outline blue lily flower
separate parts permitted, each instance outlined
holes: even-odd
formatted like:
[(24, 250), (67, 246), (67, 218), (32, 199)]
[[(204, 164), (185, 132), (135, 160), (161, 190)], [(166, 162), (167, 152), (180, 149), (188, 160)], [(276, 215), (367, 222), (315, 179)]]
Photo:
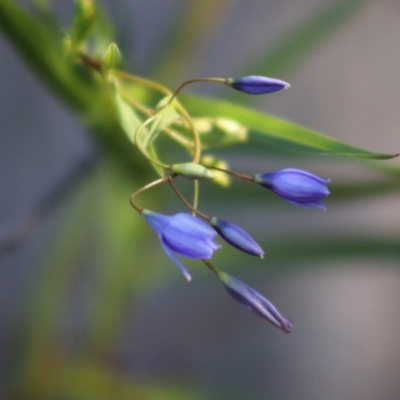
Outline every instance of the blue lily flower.
[(231, 87), (239, 91), (249, 94), (254, 94), (254, 95), (271, 93), (274, 92), (289, 88), (291, 86), (286, 82), (278, 79), (270, 78), (262, 76), (244, 76), (246, 77), (234, 78), (230, 78), (226, 79), (226, 84)]
[(255, 175), (254, 180), (261, 185), (269, 189), (290, 203), (298, 206), (321, 209), (325, 210), (325, 206), (320, 202), (329, 195), (329, 191), (326, 185), (330, 182), (330, 179), (324, 179), (303, 170), (289, 168), (272, 172)]
[(191, 281), (191, 276), (185, 268), (174, 255), (174, 253), (188, 258), (197, 259), (210, 259), (214, 251), (220, 247), (214, 240), (216, 233), (210, 226), (198, 218), (186, 213), (180, 213), (173, 215), (165, 215), (147, 210), (142, 210), (141, 214), (149, 225), (156, 233), (159, 237), (162, 248), (171, 261), (177, 266), (188, 281)]
[(215, 217), (210, 218), (210, 223), (223, 239), (228, 243), (234, 247), (244, 252), (263, 258), (264, 252), (262, 249), (252, 237), (240, 227), (226, 221), (220, 220)]
[(223, 283), (228, 292), (233, 298), (260, 317), (265, 319), (286, 333), (290, 333), (293, 326), (293, 322), (282, 316), (273, 304), (259, 293), (250, 287), (235, 278), (230, 276), (224, 272), (218, 271), (218, 276)]

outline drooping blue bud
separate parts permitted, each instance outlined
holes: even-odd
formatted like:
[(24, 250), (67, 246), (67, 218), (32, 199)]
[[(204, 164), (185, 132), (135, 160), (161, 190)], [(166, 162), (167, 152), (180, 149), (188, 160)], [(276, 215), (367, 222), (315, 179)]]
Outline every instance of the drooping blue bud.
[(180, 213), (173, 215), (165, 215), (147, 210), (142, 210), (141, 214), (149, 225), (156, 233), (159, 237), (162, 248), (171, 261), (177, 266), (188, 281), (192, 279), (188, 272), (174, 255), (174, 253), (188, 258), (197, 259), (210, 259), (214, 251), (220, 247), (214, 240), (216, 233), (209, 225), (198, 218), (186, 213)]
[(262, 76), (244, 76), (246, 77), (234, 78), (230, 78), (226, 79), (226, 84), (239, 91), (249, 94), (265, 94), (274, 92), (289, 88), (290, 84), (284, 81), (278, 79), (270, 78)]
[(317, 176), (306, 171), (289, 168), (272, 172), (255, 175), (254, 180), (261, 185), (269, 189), (290, 203), (298, 206), (321, 209), (325, 210), (325, 206), (322, 204), (322, 200), (326, 198), (330, 193), (326, 185), (330, 182), (330, 179), (324, 179)]
[(264, 252), (262, 249), (252, 237), (240, 227), (226, 221), (220, 220), (215, 217), (210, 218), (210, 223), (223, 239), (228, 243), (234, 247), (244, 252), (263, 258)]
[(218, 277), (224, 284), (227, 291), (233, 298), (260, 317), (265, 319), (286, 333), (290, 333), (293, 326), (293, 322), (282, 316), (273, 304), (263, 296), (247, 285), (223, 272), (218, 272)]

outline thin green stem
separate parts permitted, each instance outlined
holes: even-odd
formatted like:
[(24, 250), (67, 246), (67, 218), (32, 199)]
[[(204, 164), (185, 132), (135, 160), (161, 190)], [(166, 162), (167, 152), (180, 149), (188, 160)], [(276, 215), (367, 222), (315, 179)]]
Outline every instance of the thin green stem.
[[(136, 109), (145, 116), (150, 117), (154, 116), (154, 111), (151, 109), (134, 100), (129, 96), (125, 94), (122, 94), (122, 98), (129, 104)], [(166, 128), (164, 130), (167, 134), (169, 136), (175, 141), (179, 143), (186, 148), (193, 148), (194, 144), (183, 136), (176, 132), (170, 129)]]
[(194, 180), (194, 186), (193, 203), (193, 207), (196, 211), (198, 207), (199, 193), (199, 184), (198, 180)]
[[(193, 135), (194, 146), (193, 157), (193, 162), (198, 164), (200, 159), (201, 153), (201, 144), (200, 140), (199, 135), (189, 115), (185, 109), (180, 103), (175, 100), (175, 105), (178, 110), (189, 125), (189, 128)], [(157, 91), (162, 93), (167, 96), (171, 96), (171, 92), (165, 87), (154, 82), (140, 77), (131, 75), (120, 71), (114, 70), (113, 72), (115, 75), (117, 77), (124, 80), (141, 84), (149, 88)], [(166, 106), (170, 104), (171, 100), (170, 100), (164, 105)], [(218, 78), (207, 78), (210, 79), (220, 79)]]
[(154, 113), (153, 109), (151, 109), (134, 100), (128, 95), (122, 92), (121, 90), (121, 97), (129, 104), (134, 108), (138, 110), (139, 112), (148, 117), (152, 117), (154, 114)]
[(184, 137), (178, 133), (170, 129), (165, 129), (166, 134), (175, 141), (177, 142), (187, 149), (190, 149), (190, 153), (192, 153), (191, 149), (195, 146), (194, 145), (190, 140), (188, 140)]
[(208, 221), (209, 221), (211, 217), (199, 211), (190, 204), (180, 192), (176, 186), (174, 184), (171, 177), (168, 177), (168, 182), (178, 197), (186, 207), (187, 207), (194, 213), (198, 215)]
[(132, 194), (131, 193), (130, 199), (130, 203), (133, 208), (140, 213), (143, 211), (143, 208), (139, 207), (135, 202), (134, 200), (136, 196), (145, 191), (159, 184), (170, 180), (172, 176), (165, 176), (144, 186), (139, 189)]
[(206, 168), (213, 169), (223, 172), (236, 178), (249, 181), (254, 182), (254, 178), (253, 176), (239, 173), (228, 170), (213, 166), (209, 166)]
[(114, 75), (123, 80), (138, 83), (149, 88), (162, 93), (167, 96), (171, 95), (171, 91), (169, 90), (163, 86), (153, 81), (143, 78), (125, 73), (117, 70), (113, 70)]
[(218, 276), (219, 276), (220, 271), (215, 267), (208, 261), (204, 259), (202, 259), (202, 261), (212, 272)]
[(226, 78), (221, 78), (206, 77), (202, 78), (196, 78), (188, 80), (182, 83), (175, 91), (172, 95), (169, 101), (170, 104), (182, 90), (185, 87), (190, 84), (196, 83), (199, 82), (204, 82), (219, 83), (226, 84)]
[(181, 103), (176, 102), (176, 106), (186, 120), (193, 135), (194, 142), (193, 161), (195, 163), (199, 163), (201, 155), (201, 143), (199, 135), (189, 115), (182, 105), (179, 104)]
[(151, 122), (155, 117), (155, 114), (154, 116), (146, 120), (139, 126), (135, 132), (134, 137), (134, 142), (138, 149), (143, 155), (147, 159), (152, 163), (165, 169), (171, 169), (171, 166), (167, 164), (162, 163), (156, 160), (155, 160), (148, 155), (137, 139), (138, 134), (140, 130), (144, 128), (144, 126)]

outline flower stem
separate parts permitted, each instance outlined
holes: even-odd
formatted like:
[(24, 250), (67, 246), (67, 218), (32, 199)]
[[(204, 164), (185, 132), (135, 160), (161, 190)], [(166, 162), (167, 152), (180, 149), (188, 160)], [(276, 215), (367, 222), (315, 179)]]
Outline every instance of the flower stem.
[(130, 203), (133, 208), (140, 213), (142, 212), (143, 208), (139, 207), (135, 202), (134, 200), (136, 196), (145, 191), (159, 184), (167, 181), (171, 179), (171, 176), (165, 176), (144, 186), (139, 189), (133, 193), (130, 197)]
[(117, 70), (113, 70), (114, 75), (123, 80), (138, 83), (148, 87), (149, 88), (157, 91), (167, 96), (172, 94), (171, 93), (168, 89), (163, 86), (152, 81), (147, 79), (132, 75)]
[(188, 80), (182, 83), (175, 91), (172, 95), (170, 100), (169, 101), (170, 104), (175, 98), (182, 90), (184, 87), (190, 84), (200, 82), (204, 82), (221, 83), (225, 84), (226, 83), (226, 79), (224, 78), (220, 78), (207, 77), (203, 78), (196, 78)]
[(193, 207), (196, 211), (198, 207), (199, 193), (199, 184), (198, 180), (194, 180), (194, 186), (193, 203)]
[[(200, 159), (201, 153), (201, 144), (200, 140), (199, 135), (189, 115), (183, 106), (179, 102), (175, 101), (175, 105), (178, 110), (189, 125), (189, 128), (193, 135), (194, 150), (193, 151), (193, 162), (198, 164)], [(171, 96), (171, 92), (167, 88), (152, 81), (136, 76), (125, 73), (120, 71), (114, 70), (113, 73), (120, 79), (141, 84), (149, 88), (160, 92), (167, 96)], [(174, 94), (165, 106), (169, 105), (176, 94)], [(220, 79), (218, 78), (207, 78), (210, 79)]]
[(211, 217), (210, 216), (199, 211), (190, 204), (184, 197), (177, 188), (172, 181), (173, 177), (169, 176), (170, 177), (167, 177), (168, 182), (178, 197), (182, 202), (186, 206), (193, 212), (208, 221), (209, 221)]
[(218, 276), (220, 272), (221, 271), (217, 271), (219, 270), (213, 266), (210, 262), (204, 259), (202, 259), (202, 261), (212, 272)]
[(199, 163), (201, 154), (201, 144), (199, 135), (189, 115), (185, 109), (180, 103), (176, 102), (176, 106), (186, 120), (193, 135), (194, 145), (193, 158), (193, 162), (195, 163)]
[(223, 172), (236, 178), (249, 181), (254, 182), (254, 178), (253, 176), (239, 173), (213, 166), (209, 166), (206, 168), (213, 169)]
[(135, 132), (134, 137), (134, 142), (138, 149), (143, 155), (147, 159), (154, 164), (159, 166), (162, 168), (167, 169), (171, 169), (171, 166), (160, 162), (156, 160), (155, 160), (148, 155), (137, 139), (138, 134), (140, 130), (144, 128), (144, 126), (151, 122), (156, 116), (155, 114), (153, 117), (151, 117), (143, 122), (138, 128)]

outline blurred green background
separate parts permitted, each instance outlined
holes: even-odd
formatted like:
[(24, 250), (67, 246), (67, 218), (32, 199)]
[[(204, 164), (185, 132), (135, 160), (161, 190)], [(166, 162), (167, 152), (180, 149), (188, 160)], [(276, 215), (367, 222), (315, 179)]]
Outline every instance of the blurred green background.
[[(89, 86), (70, 96), (72, 85), (58, 86), (25, 53), (9, 35), (9, 22), (2, 11), (9, 1), (0, 0), (0, 23), (4, 36), (0, 36), (0, 151), (2, 195), (0, 199), (0, 389), (0, 399), (126, 400), (274, 399), (397, 400), (400, 396), (400, 318), (396, 309), (400, 299), (400, 263), (398, 195), (399, 161), (359, 160), (297, 152), (273, 142), (254, 140), (242, 147), (234, 146), (212, 152), (229, 160), (232, 169), (250, 174), (286, 167), (303, 168), (333, 180), (326, 212), (294, 208), (259, 188), (237, 181), (227, 190), (204, 183), (200, 196), (200, 209), (245, 227), (266, 250), (265, 260), (255, 260), (226, 246), (214, 256), (216, 265), (255, 287), (296, 323), (292, 335), (286, 335), (243, 309), (227, 296), (221, 285), (197, 262), (186, 262), (195, 279), (188, 285), (161, 250), (157, 238), (129, 206), (129, 194), (157, 176), (140, 155), (128, 156), (120, 149), (129, 149), (107, 114), (88, 114), (84, 101), (97, 101)], [(125, 70), (155, 80), (172, 89), (186, 79), (201, 76), (236, 76), (259, 73), (291, 82), (290, 91), (250, 99), (217, 86), (199, 84), (186, 90), (250, 106), (311, 128), (352, 145), (380, 153), (399, 152), (400, 92), (398, 39), (400, 35), (400, 6), (396, 0), (371, 1), (285, 0), (281, 1), (185, 0), (110, 1), (98, 1), (105, 13), (101, 34), (113, 36), (123, 53)], [(167, 213), (183, 209), (168, 189), (160, 186), (140, 197), (141, 205)], [(10, 2), (21, 6), (42, 25), (55, 26), (45, 0)], [(70, 25), (74, 7), (73, 1), (53, 1), (59, 31)], [(47, 40), (32, 33), (32, 48), (46, 52)], [(7, 243), (14, 226), (22, 227), (17, 243)], [(190, 185), (181, 187), (190, 194)]]

